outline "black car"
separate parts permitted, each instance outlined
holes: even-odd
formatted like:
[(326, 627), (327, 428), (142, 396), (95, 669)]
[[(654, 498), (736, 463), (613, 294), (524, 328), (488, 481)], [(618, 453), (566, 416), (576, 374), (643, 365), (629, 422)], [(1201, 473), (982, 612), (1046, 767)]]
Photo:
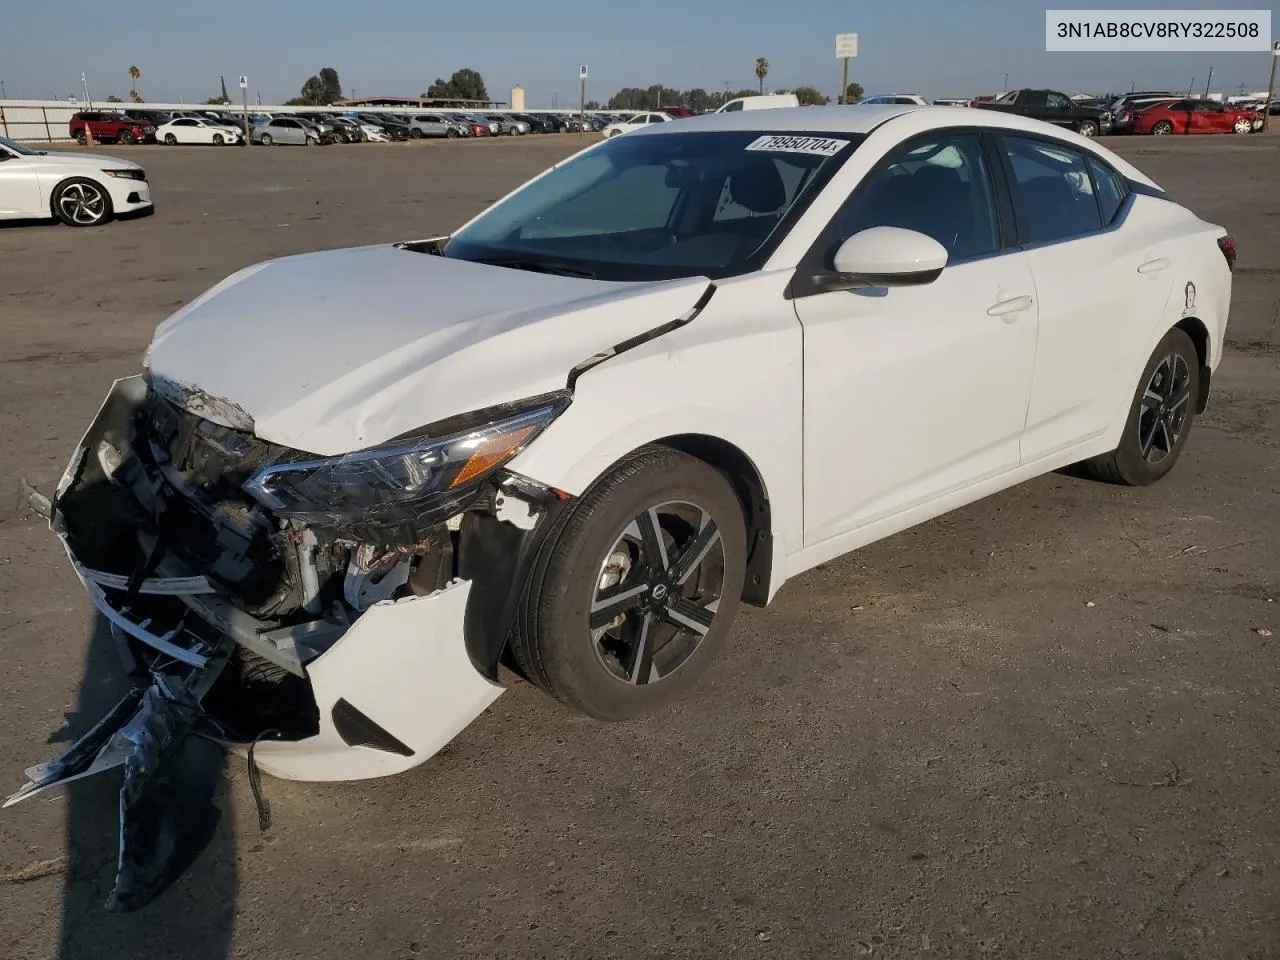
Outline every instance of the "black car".
[(355, 116), (362, 123), (371, 124), (380, 128), (391, 141), (401, 141), (408, 140), (410, 136), (408, 124), (400, 119), (387, 115), (367, 113), (360, 113)]
[(513, 119), (527, 123), (530, 128), (530, 132), (537, 133), (552, 133), (556, 132), (555, 124), (551, 122), (548, 118), (534, 114), (512, 114)]
[(1059, 91), (1022, 89), (1009, 92), (992, 101), (974, 101), (973, 106), (977, 108), (1016, 114), (1069, 128), (1086, 137), (1109, 132), (1112, 124), (1112, 113), (1104, 108), (1081, 106)]

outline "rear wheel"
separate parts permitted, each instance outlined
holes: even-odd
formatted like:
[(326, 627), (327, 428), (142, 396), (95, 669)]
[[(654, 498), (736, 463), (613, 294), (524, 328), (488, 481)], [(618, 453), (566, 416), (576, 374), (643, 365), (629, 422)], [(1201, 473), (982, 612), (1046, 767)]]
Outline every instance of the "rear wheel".
[(1154, 124), (1151, 131), (1153, 135), (1162, 136), (1173, 134), (1173, 126), (1171, 122), (1167, 120), (1162, 120)]
[(421, 129), (414, 127), (416, 128), (411, 128), (409, 132), (412, 139), (421, 139), (424, 135)]
[(177, 144), (178, 142), (176, 135), (170, 132), (164, 135), (164, 143), (171, 146)]
[(1087, 138), (1091, 138), (1097, 135), (1099, 129), (1097, 123), (1089, 119), (1078, 124), (1077, 131), (1080, 135)]
[(263, 133), (261, 136), (260, 141), (262, 145), (273, 145), (273, 140), (272, 136), (268, 133)]
[(85, 145), (87, 141), (86, 131), (82, 128), (75, 133), (74, 137), (78, 144)]
[(646, 447), (622, 461), (577, 500), (544, 547), (526, 585), (511, 645), (517, 664), (530, 681), (570, 705), (603, 720), (622, 720), (649, 711), (687, 688), (725, 642), (741, 593), (745, 574), (746, 534), (741, 504), (727, 479), (704, 462), (665, 447)]
[(1136, 486), (1150, 485), (1160, 479), (1171, 470), (1185, 446), (1194, 418), (1199, 388), (1200, 363), (1194, 344), (1185, 332), (1175, 327), (1160, 341), (1141, 376), (1119, 446), (1108, 454), (1086, 462), (1085, 467), (1094, 477), (1108, 482)]

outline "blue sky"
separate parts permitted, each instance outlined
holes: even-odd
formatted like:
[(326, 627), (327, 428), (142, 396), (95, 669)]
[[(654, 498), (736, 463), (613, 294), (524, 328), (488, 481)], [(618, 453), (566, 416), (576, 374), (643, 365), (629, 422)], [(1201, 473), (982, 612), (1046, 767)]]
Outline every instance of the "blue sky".
[[(578, 63), (590, 65), (589, 97), (604, 99), (620, 87), (661, 83), (681, 89), (700, 86), (712, 91), (753, 87), (755, 57), (769, 58), (768, 88), (814, 85), (834, 96), (841, 78), (832, 36), (846, 30), (860, 33), (860, 52), (849, 73), (870, 92), (919, 92), (929, 97), (974, 95), (999, 91), (1007, 71), (1010, 86), (1048, 86), (1069, 92), (1186, 87), (1193, 79), (1201, 90), (1212, 64), (1215, 90), (1231, 93), (1265, 87), (1270, 58), (1265, 54), (1052, 54), (1044, 52), (1044, 4), (1013, 0), (896, 0), (869, 5), (839, 0), (738, 0), (731, 2), (655, 0), (624, 7), (581, 0), (463, 0), (455, 4), (417, 0), (219, 0), (194, 14), (187, 4), (171, 0), (22, 2), (5, 4), (0, 41), (0, 76), (9, 97), (63, 97), (78, 92), (80, 73), (87, 72), (94, 99), (128, 95), (130, 63), (141, 68), (140, 92), (149, 100), (205, 99), (218, 93), (219, 74), (233, 87), (241, 72), (250, 76), (250, 94), (271, 103), (296, 95), (304, 80), (324, 65), (337, 68), (347, 93), (419, 95), (432, 80), (467, 65), (482, 72), (492, 96), (505, 101), (513, 84), (524, 86), (529, 106), (576, 105)], [(1193, 8), (1267, 8), (1257, 4), (1198, 1)], [(1095, 2), (1078, 4), (1099, 10), (1151, 5)]]

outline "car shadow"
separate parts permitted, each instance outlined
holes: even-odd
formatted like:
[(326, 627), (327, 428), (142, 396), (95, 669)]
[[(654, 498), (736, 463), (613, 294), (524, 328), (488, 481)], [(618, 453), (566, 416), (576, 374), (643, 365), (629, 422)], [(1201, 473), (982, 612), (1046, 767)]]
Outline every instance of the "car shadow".
[[(231, 806), (228, 800), (223, 751), (211, 742), (190, 738), (180, 753), (180, 762), (156, 779), (146, 798), (147, 814), (170, 815), (183, 835), (153, 901), (129, 913), (109, 913), (105, 905), (114, 883), (119, 851), (119, 809), (120, 771), (111, 771), (70, 784), (67, 789), (66, 847), (67, 869), (64, 875), (59, 957), (63, 960), (103, 960), (127, 956), (180, 956), (187, 960), (222, 960), (229, 957), (238, 883)], [(70, 742), (85, 732), (127, 693), (128, 684), (106, 620), (96, 617), (75, 706), (55, 740)], [(160, 850), (168, 838), (164, 832), (146, 839)], [(162, 816), (146, 817), (159, 825)]]

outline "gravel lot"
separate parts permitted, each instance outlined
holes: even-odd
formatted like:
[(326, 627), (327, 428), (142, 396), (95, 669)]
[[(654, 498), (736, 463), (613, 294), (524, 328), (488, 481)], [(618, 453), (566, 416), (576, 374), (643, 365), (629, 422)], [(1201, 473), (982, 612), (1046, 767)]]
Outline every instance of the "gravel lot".
[[(1280, 328), (1280, 136), (1108, 141), (1204, 216), (1233, 230), (1241, 250), (1229, 343), (1210, 406), (1177, 470), (1158, 487), (1133, 491), (1052, 474), (817, 569), (787, 585), (768, 611), (743, 610), (729, 656), (686, 703), (641, 722), (609, 727), (579, 717), (520, 684), (429, 764), (397, 779), (340, 786), (263, 781), (275, 825), (260, 833), (242, 762), (229, 762), (216, 835), (182, 879), (146, 911), (119, 917), (101, 910), (114, 870), (116, 784), (108, 776), (0, 815), (0, 956), (24, 958), (797, 957), (1259, 957), (1280, 955), (1280, 642), (1258, 629), (1280, 630)], [(159, 208), (154, 216), (89, 231), (28, 224), (0, 229), (0, 775), (16, 789), (23, 769), (98, 717), (115, 690), (105, 638), (55, 539), (15, 503), (20, 476), (49, 488), (113, 378), (134, 372), (156, 322), (229, 272), (262, 258), (320, 248), (411, 239), (447, 230), (586, 140), (573, 135), (479, 142), (292, 149), (100, 148), (146, 164)]]

